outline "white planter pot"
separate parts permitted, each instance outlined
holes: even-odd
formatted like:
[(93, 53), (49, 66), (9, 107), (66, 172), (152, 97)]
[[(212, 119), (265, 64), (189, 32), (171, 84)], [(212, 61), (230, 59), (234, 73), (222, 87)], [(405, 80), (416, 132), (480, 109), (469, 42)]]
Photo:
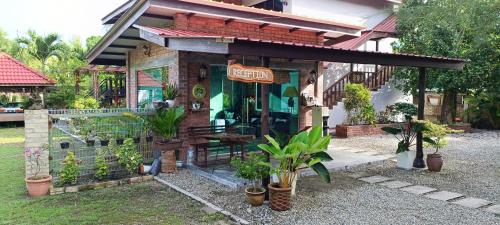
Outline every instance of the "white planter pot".
[(409, 170), (413, 168), (413, 164), (416, 154), (416, 152), (414, 151), (404, 151), (406, 152), (398, 153), (397, 156), (397, 167), (401, 169)]
[(175, 100), (165, 100), (165, 101), (168, 105), (168, 107), (174, 107), (175, 105)]

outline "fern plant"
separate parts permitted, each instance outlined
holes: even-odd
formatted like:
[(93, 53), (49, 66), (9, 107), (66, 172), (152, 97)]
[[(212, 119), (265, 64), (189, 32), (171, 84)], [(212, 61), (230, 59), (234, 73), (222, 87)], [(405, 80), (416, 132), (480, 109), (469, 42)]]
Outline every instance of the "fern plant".
[(175, 137), (177, 133), (177, 129), (184, 117), (184, 107), (178, 107), (176, 108), (162, 108), (158, 109), (154, 115), (150, 117), (149, 122), (152, 130), (166, 140), (170, 140)]

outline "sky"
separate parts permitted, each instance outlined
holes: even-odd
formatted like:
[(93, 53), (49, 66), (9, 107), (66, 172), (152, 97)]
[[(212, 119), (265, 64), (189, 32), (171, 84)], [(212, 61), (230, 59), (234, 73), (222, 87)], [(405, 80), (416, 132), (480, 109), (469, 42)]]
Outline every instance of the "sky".
[(28, 29), (32, 29), (41, 34), (47, 34), (53, 32), (59, 33), (64, 40), (71, 40), (79, 36), (83, 42), (88, 37), (94, 35), (103, 35), (106, 31), (100, 20), (117, 7), (126, 2), (126, 0), (0, 0), (0, 28), (6, 32), (10, 38), (15, 38), (24, 35)]

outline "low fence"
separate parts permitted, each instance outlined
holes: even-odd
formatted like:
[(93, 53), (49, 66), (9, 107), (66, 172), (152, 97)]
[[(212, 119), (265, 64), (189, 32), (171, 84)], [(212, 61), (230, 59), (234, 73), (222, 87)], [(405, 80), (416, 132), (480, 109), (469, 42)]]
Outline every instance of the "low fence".
[(145, 162), (149, 162), (153, 160), (153, 144), (150, 130), (146, 123), (148, 115), (152, 114), (155, 110), (147, 109), (101, 109), (97, 110), (48, 110), (49, 120), (49, 133), (48, 138), (49, 160), (49, 170), (56, 184), (59, 177), (59, 173), (63, 167), (63, 162), (68, 152), (74, 152), (79, 164), (80, 175), (78, 179), (80, 182), (93, 179), (96, 169), (96, 157), (99, 155), (103, 157), (108, 165), (110, 174), (109, 178), (116, 179), (127, 175), (126, 169), (118, 164), (118, 159), (115, 155), (116, 150), (122, 145), (124, 140), (130, 138), (134, 139), (137, 149), (143, 157)]

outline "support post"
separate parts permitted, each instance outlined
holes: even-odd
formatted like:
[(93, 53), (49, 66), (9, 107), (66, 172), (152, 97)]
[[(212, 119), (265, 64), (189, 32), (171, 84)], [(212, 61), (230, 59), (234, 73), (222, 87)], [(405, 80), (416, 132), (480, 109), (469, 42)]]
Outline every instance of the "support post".
[[(269, 90), (268, 92), (269, 85), (267, 84), (261, 84), (261, 103), (262, 107), (261, 116), (261, 135), (264, 142), (267, 142), (264, 136), (269, 134)], [(269, 198), (269, 194), (268, 185), (270, 182), (270, 177), (268, 174), (262, 181), (262, 183), (263, 187), (267, 190), (265, 195), (265, 199), (268, 200)], [(262, 67), (269, 68), (270, 62), (270, 58), (268, 57), (262, 57)], [(266, 152), (266, 161), (270, 163), (270, 154)]]
[[(426, 68), (424, 67), (420, 67), (419, 70), (418, 91), (418, 120), (423, 120), (424, 118), (425, 96), (425, 88), (426, 72)], [(413, 165), (413, 167), (418, 168), (425, 168), (425, 163), (423, 159), (423, 139), (422, 141), (423, 136), (422, 132), (418, 132), (417, 134), (416, 145), (416, 156)]]

